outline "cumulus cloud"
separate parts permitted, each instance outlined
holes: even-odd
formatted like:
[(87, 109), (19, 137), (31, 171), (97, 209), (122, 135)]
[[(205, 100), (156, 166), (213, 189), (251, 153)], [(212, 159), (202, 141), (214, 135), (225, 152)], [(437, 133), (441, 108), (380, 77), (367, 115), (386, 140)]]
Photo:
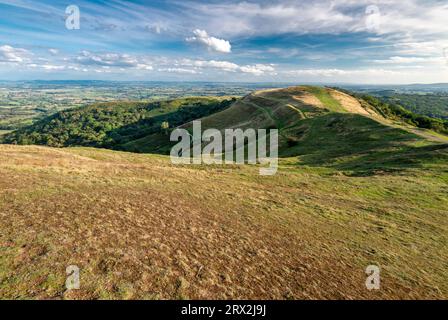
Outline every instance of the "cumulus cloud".
[(29, 61), (29, 57), (33, 54), (31, 52), (25, 49), (19, 48), (15, 48), (11, 46), (7, 45), (2, 45), (4, 46), (0, 46), (0, 62), (4, 62), (23, 63)]
[(89, 67), (95, 68), (96, 67), (101, 67), (101, 69), (91, 69), (95, 72), (106, 72), (103, 70), (113, 68), (117, 70), (123, 71), (127, 69), (133, 69), (145, 71), (150, 71), (154, 69), (151, 63), (148, 62), (147, 59), (127, 54), (113, 53), (94, 53), (83, 49), (79, 55), (70, 60), (73, 64), (84, 67), (74, 69), (72, 70), (78, 71), (82, 71)]
[(208, 33), (204, 30), (197, 29), (193, 31), (194, 35), (194, 36), (186, 38), (187, 43), (188, 42), (194, 42), (199, 43), (206, 46), (209, 50), (224, 53), (230, 53), (231, 51), (231, 45), (229, 41), (223, 39), (219, 39), (208, 35)]
[(183, 66), (189, 66), (197, 68), (212, 68), (221, 70), (225, 71), (234, 72), (238, 70), (240, 66), (236, 64), (228, 61), (206, 60), (196, 60), (184, 59), (179, 62), (176, 63), (179, 64)]

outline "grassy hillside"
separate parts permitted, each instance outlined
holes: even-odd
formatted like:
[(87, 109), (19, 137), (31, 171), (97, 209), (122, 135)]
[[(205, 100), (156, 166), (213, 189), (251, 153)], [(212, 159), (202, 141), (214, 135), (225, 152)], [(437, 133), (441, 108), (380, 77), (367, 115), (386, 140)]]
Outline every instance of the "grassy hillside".
[[(257, 166), (219, 165), (173, 165), (166, 155), (150, 155), (90, 148), (54, 148), (31, 146), (0, 145), (0, 298), (55, 298), (228, 299), (347, 299), (448, 298), (448, 150), (447, 137), (384, 116), (381, 109), (334, 89), (303, 86), (277, 90), (258, 91), (237, 101), (191, 98), (151, 104), (99, 105), (58, 114), (33, 128), (6, 135), (20, 143), (38, 142), (66, 146), (82, 143), (142, 152), (168, 153), (171, 145), (166, 131), (161, 130), (162, 121), (191, 130), (191, 119), (201, 118), (203, 128), (278, 128), (280, 135), (280, 168), (275, 176), (260, 176)], [(81, 290), (65, 291), (65, 268), (76, 264), (81, 270)], [(367, 291), (365, 268), (373, 263), (381, 268), (381, 290)]]
[(4, 135), (11, 132), (10, 130), (0, 130), (0, 136)]
[[(354, 95), (376, 109), (379, 113), (388, 118), (397, 120), (420, 128), (427, 129), (447, 135), (448, 133), (448, 121), (437, 115), (436, 117), (431, 117), (417, 113), (414, 113), (415, 108), (408, 108), (409, 103), (402, 103), (398, 100), (382, 98), (387, 102), (382, 101), (378, 98), (369, 95), (357, 94), (351, 93)], [(429, 113), (425, 110), (433, 108), (437, 110), (437, 106), (432, 105), (428, 102), (425, 109), (419, 110), (425, 114)]]
[[(447, 161), (399, 172), (363, 177), (348, 177), (336, 168), (298, 166), (296, 158), (282, 159), (276, 176), (260, 177), (255, 166), (173, 166), (166, 156), (144, 155), (97, 149), (79, 148), (54, 149), (43, 147), (2, 145), (0, 152), (0, 298), (49, 298), (82, 299), (113, 298), (176, 299), (180, 298), (235, 299), (269, 298), (278, 299), (345, 299), (448, 298), (448, 195), (448, 172)], [(381, 267), (381, 290), (367, 291), (365, 268), (372, 263)], [(65, 291), (66, 270), (67, 265), (77, 265), (81, 271), (81, 290)]]

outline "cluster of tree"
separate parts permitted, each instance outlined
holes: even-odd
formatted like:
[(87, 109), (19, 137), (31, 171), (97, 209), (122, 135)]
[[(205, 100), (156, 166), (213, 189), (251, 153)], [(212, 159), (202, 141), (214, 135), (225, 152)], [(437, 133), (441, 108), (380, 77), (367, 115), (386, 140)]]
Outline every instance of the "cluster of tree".
[(385, 117), (401, 121), (415, 126), (421, 128), (429, 129), (439, 133), (448, 134), (448, 120), (426, 116), (412, 112), (400, 104), (386, 101), (382, 98), (380, 98), (370, 95), (362, 93), (355, 93), (351, 91), (339, 88), (334, 88), (340, 91), (344, 92), (355, 97), (363, 103), (363, 102), (367, 103)]
[(401, 105), (412, 112), (428, 116), (434, 118), (441, 118), (448, 121), (448, 96), (446, 93), (426, 94), (407, 94), (395, 93), (382, 96), (381, 95), (381, 99), (388, 103), (397, 104)]
[(418, 127), (432, 130), (441, 133), (448, 134), (448, 120), (438, 119), (440, 118), (434, 118), (423, 115), (417, 114), (413, 112), (408, 110), (400, 104), (394, 103), (390, 103), (383, 101), (378, 98), (368, 95), (357, 95), (358, 98), (360, 98), (368, 103), (383, 115), (389, 118), (400, 120), (407, 123)]
[(176, 127), (182, 124), (214, 113), (223, 110), (231, 105), (236, 99), (198, 98), (183, 98), (174, 100), (155, 102), (124, 102), (102, 103), (84, 107), (62, 111), (38, 121), (31, 125), (8, 134), (2, 137), (3, 143), (16, 144), (31, 144), (46, 145), (54, 147), (81, 146), (101, 147), (115, 149), (120, 149), (121, 145), (133, 140), (138, 139), (150, 134), (161, 132), (165, 134), (169, 133), (170, 128)]

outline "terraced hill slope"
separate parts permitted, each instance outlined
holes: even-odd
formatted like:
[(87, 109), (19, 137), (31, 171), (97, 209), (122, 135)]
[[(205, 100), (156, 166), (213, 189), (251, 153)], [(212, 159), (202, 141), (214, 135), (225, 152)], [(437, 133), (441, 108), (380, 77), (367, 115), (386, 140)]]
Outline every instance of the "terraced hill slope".
[[(281, 157), (299, 156), (298, 164), (314, 166), (330, 166), (358, 174), (370, 174), (376, 170), (383, 171), (401, 170), (403, 168), (422, 165), (426, 161), (438, 161), (446, 159), (448, 137), (393, 121), (385, 118), (367, 103), (334, 89), (308, 86), (301, 86), (289, 88), (259, 91), (240, 99), (224, 110), (202, 118), (202, 129), (215, 128), (223, 131), (228, 128), (275, 128), (279, 129), (280, 140), (279, 153)], [(159, 133), (146, 136), (123, 145), (124, 150), (154, 153), (168, 154), (174, 143), (169, 141), (169, 136)], [(179, 127), (192, 130), (192, 123), (187, 123)]]

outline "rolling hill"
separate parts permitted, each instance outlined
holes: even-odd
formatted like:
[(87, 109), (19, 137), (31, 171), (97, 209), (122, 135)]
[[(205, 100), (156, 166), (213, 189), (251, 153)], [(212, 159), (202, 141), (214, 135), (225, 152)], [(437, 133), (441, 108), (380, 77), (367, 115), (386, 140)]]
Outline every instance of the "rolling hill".
[[(101, 104), (60, 112), (33, 125), (2, 136), (3, 142), (13, 144), (40, 144), (54, 147), (83, 146), (106, 148), (125, 151), (168, 155), (175, 142), (170, 141), (169, 131), (176, 127), (192, 130), (192, 120), (199, 119), (202, 123), (202, 130), (213, 128), (223, 131), (229, 128), (279, 129), (279, 157), (287, 157), (299, 156), (298, 161), (301, 165), (333, 167), (357, 174), (370, 174), (376, 171), (391, 171), (446, 160), (447, 136), (413, 126), (398, 118), (386, 115), (383, 109), (366, 101), (335, 89), (310, 86), (299, 86), (283, 89), (273, 89), (255, 92), (240, 99), (231, 98), (189, 98), (151, 103), (113, 103)], [(161, 128), (161, 122), (168, 122), (170, 127), (167, 131)]]
[[(105, 149), (102, 136), (87, 139), (89, 147), (74, 147), (71, 133), (61, 141), (70, 141), (65, 148), (13, 145), (23, 143), (33, 135), (57, 139), (65, 125), (84, 123), (88, 127), (106, 113), (110, 121), (123, 112), (128, 120), (136, 107), (128, 104), (121, 113), (108, 104), (65, 112), (63, 119), (88, 119), (80, 122), (62, 122), (60, 113), (50, 119), (60, 119), (50, 126), (51, 120), (5, 136), (9, 144), (0, 146), (0, 298), (111, 299), (379, 299), (448, 299), (448, 147), (445, 136), (385, 117), (373, 105), (334, 89), (302, 86), (279, 90), (259, 91), (235, 101), (194, 98), (182, 102), (170, 101), (162, 108), (144, 105), (138, 107), (145, 120), (133, 119), (104, 131), (107, 137), (125, 127), (141, 125), (144, 136), (129, 134), (120, 143), (119, 148), (154, 154), (142, 154)], [(173, 165), (165, 154), (171, 145), (167, 134), (160, 130), (160, 120), (172, 122), (180, 118), (178, 126), (191, 129), (191, 118), (180, 117), (177, 112), (184, 107), (183, 115), (201, 118), (203, 128), (280, 128), (280, 158), (278, 174), (271, 176), (260, 176), (256, 165)], [(381, 272), (381, 290), (366, 290), (366, 268), (370, 265), (379, 265)], [(80, 290), (65, 290), (66, 267), (74, 264), (81, 269)]]

